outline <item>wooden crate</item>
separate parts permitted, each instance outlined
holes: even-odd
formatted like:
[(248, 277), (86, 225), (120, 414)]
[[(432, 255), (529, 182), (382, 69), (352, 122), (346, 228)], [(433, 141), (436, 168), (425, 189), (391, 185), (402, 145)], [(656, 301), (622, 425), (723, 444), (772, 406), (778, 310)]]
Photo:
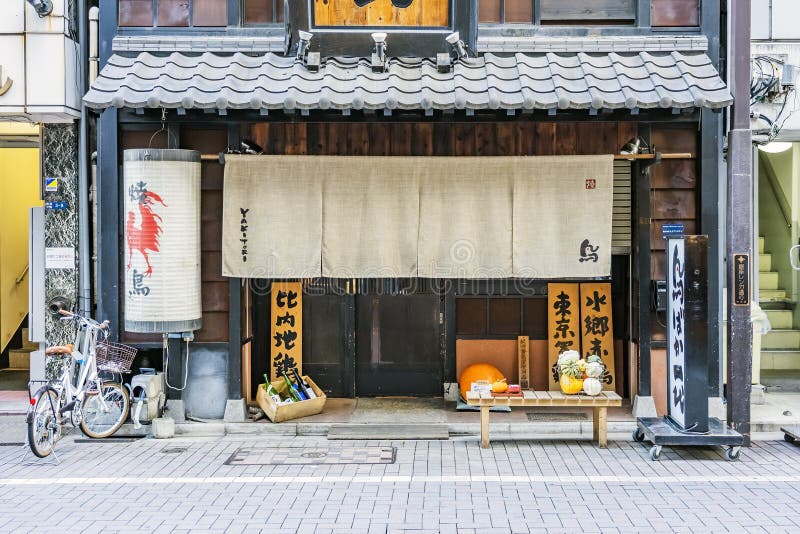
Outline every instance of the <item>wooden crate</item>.
[[(288, 404), (276, 404), (273, 400), (266, 392), (264, 384), (259, 384), (256, 399), (258, 404), (270, 420), (275, 423), (299, 418), (317, 414), (323, 410), (327, 397), (323, 391), (307, 376), (303, 376), (304, 380), (309, 384), (317, 396), (317, 398)], [(286, 395), (287, 390), (287, 386), (284, 380), (276, 380), (271, 383), (278, 393)]]

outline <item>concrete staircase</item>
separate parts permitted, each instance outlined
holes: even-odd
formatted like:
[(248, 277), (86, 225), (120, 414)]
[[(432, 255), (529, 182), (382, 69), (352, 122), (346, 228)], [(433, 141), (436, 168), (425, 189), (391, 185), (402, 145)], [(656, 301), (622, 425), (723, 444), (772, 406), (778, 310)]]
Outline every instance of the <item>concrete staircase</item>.
[(11, 349), (9, 351), (9, 367), (13, 369), (30, 369), (30, 353), (39, 349), (38, 344), (28, 341), (28, 328), (22, 328), (22, 336), (23, 344), (21, 348)]
[(772, 330), (762, 337), (761, 358), (761, 383), (771, 391), (800, 391), (800, 330), (793, 328), (793, 309), (794, 303), (787, 298), (786, 291), (780, 287), (778, 272), (772, 270), (772, 255), (765, 252), (765, 237), (759, 237), (759, 304), (767, 314)]

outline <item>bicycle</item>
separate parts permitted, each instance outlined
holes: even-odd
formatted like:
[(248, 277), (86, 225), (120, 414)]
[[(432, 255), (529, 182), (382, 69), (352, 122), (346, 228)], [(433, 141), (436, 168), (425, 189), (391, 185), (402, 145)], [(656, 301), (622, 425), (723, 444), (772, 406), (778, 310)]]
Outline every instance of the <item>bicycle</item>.
[[(61, 366), (59, 376), (55, 381), (32, 381), (29, 385), (30, 404), (27, 415), (28, 445), (35, 456), (43, 459), (52, 453), (55, 445), (62, 435), (62, 427), (68, 422), (74, 427), (79, 427), (84, 434), (91, 438), (103, 438), (111, 435), (118, 430), (127, 418), (130, 410), (130, 399), (127, 389), (121, 385), (121, 374), (129, 371), (137, 349), (125, 345), (107, 342), (109, 321), (101, 322), (61, 310), (62, 320), (74, 320), (79, 323), (73, 344), (50, 347), (45, 350), (46, 357), (67, 356)], [(30, 389), (34, 382), (45, 382), (31, 397)], [(113, 380), (118, 373), (120, 377), (119, 383)], [(79, 373), (73, 374), (77, 365)], [(104, 378), (110, 374), (111, 378)]]

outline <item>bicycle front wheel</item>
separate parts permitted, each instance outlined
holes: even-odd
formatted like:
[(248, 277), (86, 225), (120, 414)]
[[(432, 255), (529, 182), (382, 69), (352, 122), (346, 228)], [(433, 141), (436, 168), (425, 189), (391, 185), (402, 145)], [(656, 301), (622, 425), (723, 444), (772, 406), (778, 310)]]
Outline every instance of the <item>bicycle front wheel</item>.
[(109, 382), (102, 384), (99, 392), (86, 394), (82, 407), (83, 415), (80, 427), (84, 434), (92, 438), (103, 438), (111, 435), (118, 430), (128, 417), (130, 406), (128, 391), (118, 383)]
[(50, 455), (60, 435), (60, 416), (55, 412), (59, 407), (59, 398), (55, 390), (48, 388), (43, 388), (36, 394), (32, 417), (28, 423), (28, 444), (34, 455), (40, 458), (44, 458)]

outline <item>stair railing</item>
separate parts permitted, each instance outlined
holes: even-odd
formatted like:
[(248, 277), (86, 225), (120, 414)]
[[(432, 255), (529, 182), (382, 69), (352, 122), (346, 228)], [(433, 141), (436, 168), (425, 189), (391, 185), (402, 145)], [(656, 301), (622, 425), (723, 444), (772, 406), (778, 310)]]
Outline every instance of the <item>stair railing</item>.
[(25, 278), (29, 270), (29, 265), (26, 265), (24, 269), (20, 275), (15, 279), (15, 284), (18, 285), (22, 283), (22, 282)]
[(769, 169), (764, 174), (766, 175), (769, 186), (777, 202), (782, 215), (788, 229), (790, 229), (792, 225), (791, 218), (791, 207), (776, 179), (775, 175)]

